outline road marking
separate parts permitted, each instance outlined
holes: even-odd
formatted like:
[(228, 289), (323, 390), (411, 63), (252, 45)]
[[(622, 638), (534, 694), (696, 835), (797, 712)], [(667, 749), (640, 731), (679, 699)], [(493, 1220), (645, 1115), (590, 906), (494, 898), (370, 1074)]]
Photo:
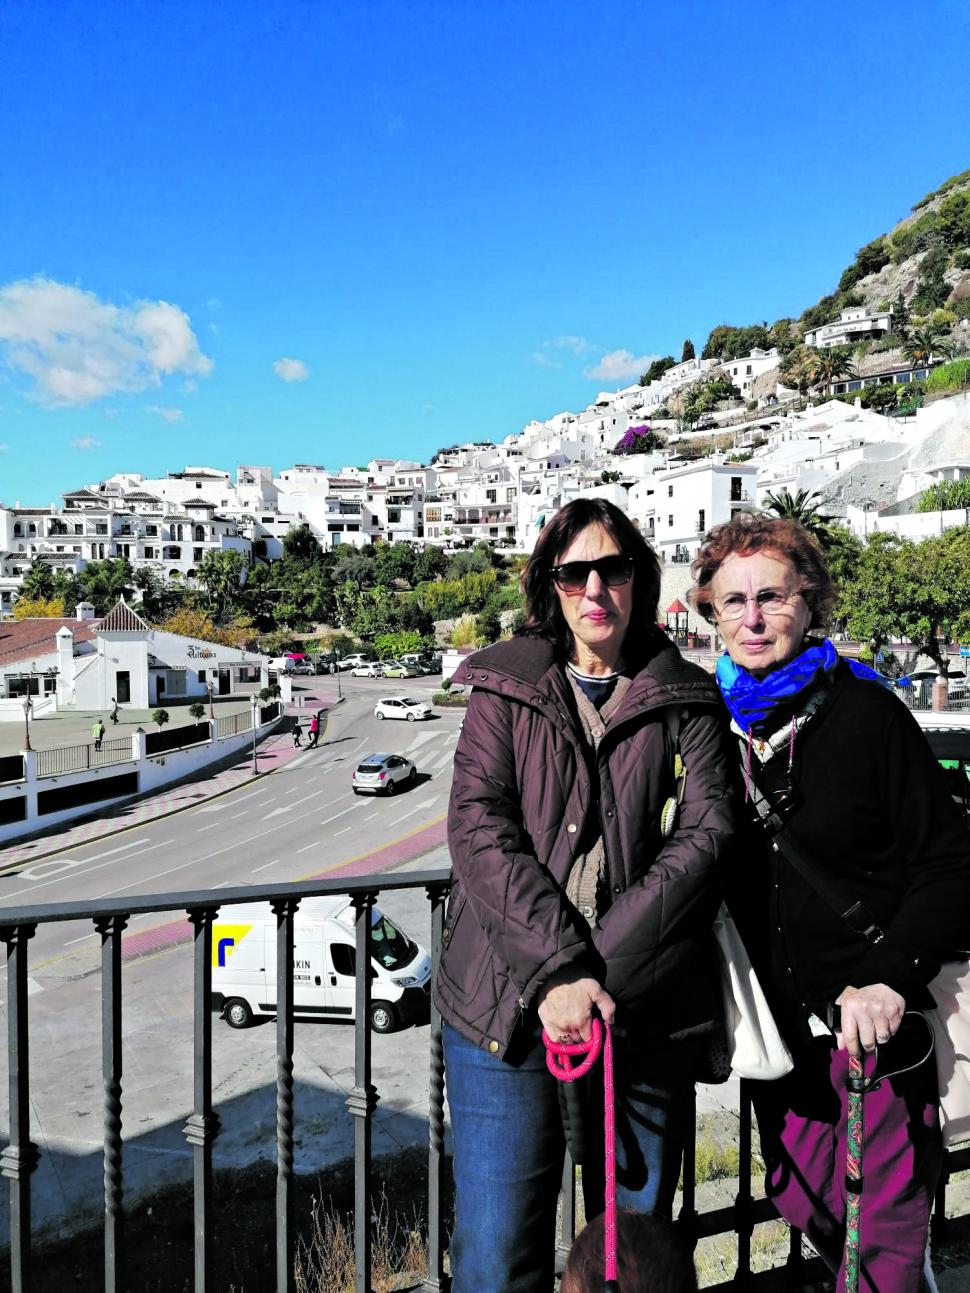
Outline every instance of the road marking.
[(380, 814), (376, 812), (367, 816), (362, 820), (370, 820), (379, 815)]
[(238, 813), (232, 815), (231, 820), (237, 819), (248, 815), (248, 810), (243, 810), (242, 812)]
[(449, 750), (445, 750), (441, 755), (424, 765), (425, 770), (429, 769), (438, 769), (443, 768), (450, 763), (453, 762), (454, 756), (453, 752)]
[(352, 803), (349, 807), (337, 813), (320, 823), (321, 826), (326, 825), (349, 812), (351, 812), (357, 805)]
[(320, 841), (315, 841), (307, 846), (303, 848), (296, 850), (297, 854), (309, 851), (312, 849), (316, 849), (321, 847)]
[(402, 814), (395, 820), (394, 825), (396, 826), (415, 813), (422, 811), (425, 806), (422, 804), (417, 804), (407, 812)]
[(414, 739), (410, 744), (407, 752), (409, 755), (414, 751), (418, 749), (429, 741), (435, 739), (437, 736), (443, 734), (436, 731), (430, 732), (425, 731), (417, 734)]
[[(32, 887), (13, 892), (4, 896), (6, 902), (14, 897), (29, 893), (33, 894), (40, 888), (47, 887), (65, 877), (62, 871), (46, 880), (42, 880)], [(116, 859), (116, 861), (127, 861), (133, 856), (140, 857), (155, 849), (164, 847), (174, 842), (172, 839), (160, 842), (140, 851), (137, 855), (131, 855), (125, 859)], [(115, 865), (114, 861), (93, 863), (85, 867), (85, 875), (104, 867)], [(90, 859), (78, 859), (67, 863), (67, 869), (72, 870), (92, 860)]]
[(348, 827), (334, 833), (334, 838), (352, 829), (352, 827)]
[(94, 932), (65, 942), (62, 946), (67, 947), (86, 940), (99, 937), (98, 933)]
[(197, 828), (197, 832), (201, 833), (209, 830), (218, 828), (222, 823), (217, 822), (201, 828)]
[(253, 869), (251, 873), (253, 874), (260, 872), (273, 866), (278, 865), (280, 859), (277, 859), (272, 862), (264, 864), (258, 867)]
[(43, 986), (34, 979), (28, 976), (27, 983), (27, 992), (28, 996), (36, 995), (44, 991)]
[(290, 812), (291, 809), (309, 800), (325, 793), (325, 790), (321, 788), (306, 795), (303, 798), (295, 800), (289, 805), (275, 809), (264, 815), (263, 820), (268, 820), (278, 815)]

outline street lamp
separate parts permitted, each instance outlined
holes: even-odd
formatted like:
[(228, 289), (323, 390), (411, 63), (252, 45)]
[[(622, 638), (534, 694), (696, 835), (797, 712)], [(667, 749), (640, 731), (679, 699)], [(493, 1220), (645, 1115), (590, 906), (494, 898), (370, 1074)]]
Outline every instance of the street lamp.
[(254, 693), (251, 696), (252, 730), (252, 773), (255, 777), (258, 773), (257, 756), (257, 721), (259, 702), (259, 696)]
[(24, 747), (26, 751), (31, 751), (31, 747), (29, 733), (29, 721), (32, 711), (32, 700), (29, 694), (23, 699), (23, 706), (25, 722), (25, 743)]
[(208, 697), (209, 715), (210, 721), (214, 720), (213, 703), (213, 685), (211, 681), (206, 681), (206, 688)]

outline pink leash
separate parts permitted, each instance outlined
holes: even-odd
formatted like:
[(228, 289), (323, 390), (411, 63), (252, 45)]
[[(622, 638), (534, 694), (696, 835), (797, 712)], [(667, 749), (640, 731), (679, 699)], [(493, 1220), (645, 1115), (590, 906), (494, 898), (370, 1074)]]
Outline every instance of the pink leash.
[(605, 1269), (606, 1293), (616, 1287), (617, 1274), (616, 1265), (616, 1181), (614, 1088), (612, 1038), (610, 1028), (595, 1017), (592, 1021), (592, 1036), (590, 1042), (564, 1043), (553, 1041), (544, 1030), (543, 1035), (548, 1070), (558, 1080), (572, 1082), (584, 1076), (591, 1070), (602, 1050), (604, 1069), (604, 1125), (606, 1186), (605, 1191)]

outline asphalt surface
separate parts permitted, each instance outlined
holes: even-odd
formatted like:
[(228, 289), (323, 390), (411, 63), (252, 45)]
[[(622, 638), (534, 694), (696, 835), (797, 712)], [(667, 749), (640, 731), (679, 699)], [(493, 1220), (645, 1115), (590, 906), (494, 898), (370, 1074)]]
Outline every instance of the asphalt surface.
[[(436, 680), (410, 680), (407, 684), (351, 679), (342, 682), (346, 701), (331, 712), (323, 741), (271, 775), (197, 806), (0, 874), (0, 907), (99, 898), (125, 902), (141, 895), (306, 879), (358, 862), (373, 871), (447, 865), (447, 851), (435, 841), (447, 807), (453, 756), (462, 710), (444, 710), (420, 724), (375, 719), (372, 706), (379, 695), (413, 693), (429, 696)], [(29, 1002), (32, 1134), (43, 1155), (34, 1178), (35, 1225), (39, 1230), (99, 1217), (102, 1197), (102, 1121), (100, 940), (89, 921), (40, 925), (30, 944)], [(184, 911), (132, 918), (124, 945), (123, 988), (125, 1191), (134, 1195), (156, 1188), (161, 1180), (191, 1180), (191, 1152), (180, 1131), (192, 1109), (192, 948), (182, 935), (163, 942), (163, 950), (143, 956), (154, 935), (184, 921)], [(213, 1090), (223, 1127), (215, 1149), (217, 1167), (275, 1157), (275, 1028), (271, 1021), (238, 1032), (216, 1019)], [(313, 1021), (296, 1025), (297, 1168), (307, 1171), (352, 1153), (353, 1125), (344, 1103), (353, 1083), (353, 1026), (346, 1023)], [(374, 1036), (374, 1082), (380, 1094), (374, 1137), (375, 1153), (427, 1139), (428, 1025), (417, 1024), (387, 1036)], [(417, 784), (389, 798), (353, 795), (350, 773), (363, 756), (376, 750), (406, 754), (419, 768)], [(423, 890), (388, 894), (381, 907), (423, 946), (430, 946), (429, 908)], [(3, 1209), (0, 1242), (6, 1242), (8, 1216)], [(4, 1089), (0, 1117), (8, 1125)], [(6, 983), (0, 980), (5, 1018)]]

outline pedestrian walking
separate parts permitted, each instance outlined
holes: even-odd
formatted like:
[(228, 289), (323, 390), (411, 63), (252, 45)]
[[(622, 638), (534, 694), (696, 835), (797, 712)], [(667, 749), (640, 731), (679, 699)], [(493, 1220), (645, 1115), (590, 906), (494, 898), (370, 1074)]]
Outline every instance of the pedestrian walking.
[(293, 730), (293, 742), (294, 748), (301, 748), (301, 726), (298, 718), (295, 722)]
[(307, 748), (314, 748), (318, 745), (320, 722), (320, 711), (317, 711), (312, 717), (310, 722), (309, 729), (310, 739)]
[(95, 722), (92, 728), (92, 733), (94, 744), (94, 749), (97, 753), (102, 747), (102, 743), (106, 730), (102, 719), (98, 718)]
[(119, 706), (116, 698), (112, 698), (111, 702), (112, 706), (110, 713), (110, 719), (113, 725), (117, 725), (119, 721)]

